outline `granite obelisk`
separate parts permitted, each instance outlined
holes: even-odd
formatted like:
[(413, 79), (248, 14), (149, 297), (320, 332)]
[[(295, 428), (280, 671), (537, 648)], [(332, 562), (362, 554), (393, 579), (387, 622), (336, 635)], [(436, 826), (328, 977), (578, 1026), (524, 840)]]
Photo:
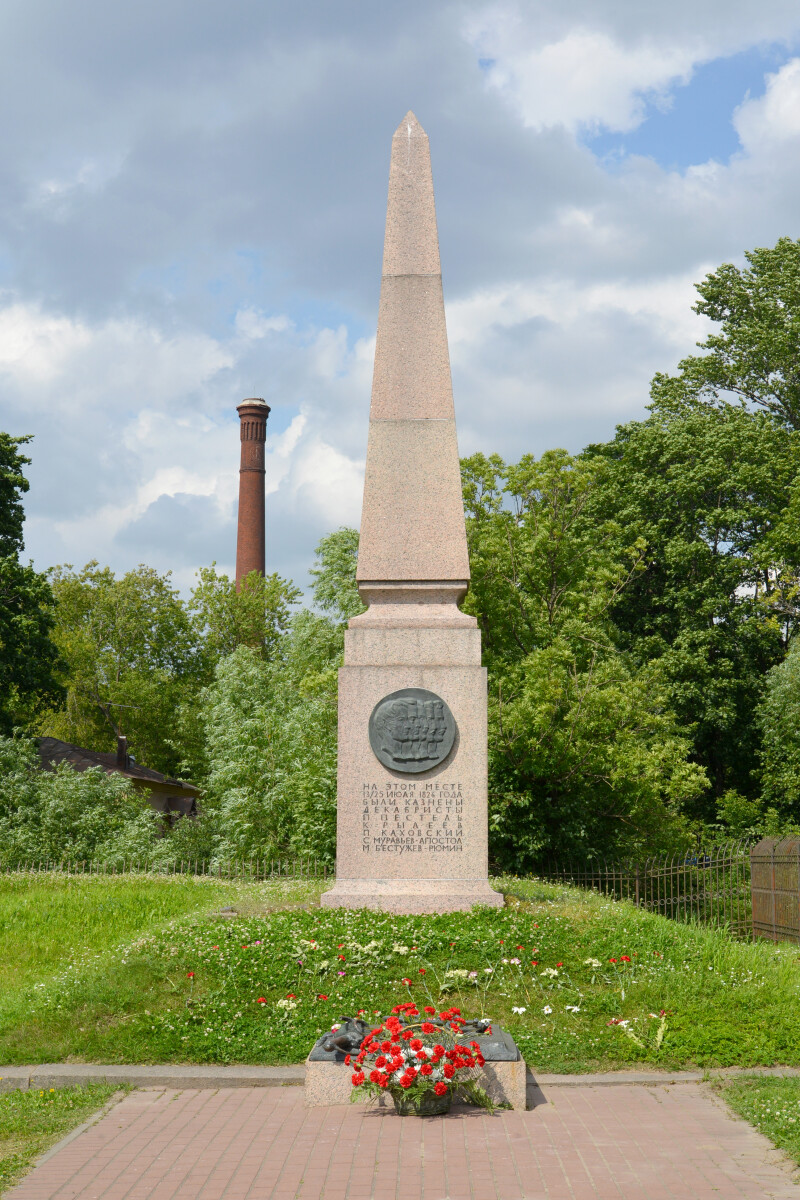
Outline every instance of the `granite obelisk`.
[(365, 907), (401, 913), (464, 910), (475, 904), (502, 905), (502, 897), (488, 885), (486, 675), (482, 665), (477, 621), (457, 608), (468, 587), (469, 569), (428, 137), (410, 111), (393, 136), (381, 291), (371, 406), (357, 579), (367, 611), (349, 622), (339, 680), (339, 719), (337, 873), (335, 886), (321, 898), (324, 907)]

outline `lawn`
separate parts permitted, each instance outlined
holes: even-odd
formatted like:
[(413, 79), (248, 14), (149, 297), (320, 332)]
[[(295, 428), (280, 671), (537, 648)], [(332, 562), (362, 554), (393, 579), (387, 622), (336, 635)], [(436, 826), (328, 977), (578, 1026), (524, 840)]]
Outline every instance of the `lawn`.
[(118, 1089), (111, 1086), (95, 1085), (84, 1088), (0, 1092), (0, 1192), (4, 1192), (20, 1180), (30, 1170), (34, 1160), (69, 1131), (79, 1125), (100, 1109)]
[(719, 1086), (725, 1100), (737, 1113), (763, 1133), (792, 1159), (800, 1165), (800, 1078), (786, 1078), (747, 1076), (740, 1076)]
[[(95, 914), (92, 929), (61, 914), (63, 968), (55, 971), (50, 927), (30, 911), (29, 923), (43, 943), (35, 959), (49, 970), (37, 979), (32, 961), (11, 995), (0, 991), (0, 1060), (11, 1063), (51, 1060), (295, 1063), (303, 1060), (315, 1038), (343, 1015), (383, 1013), (402, 1000), (459, 1006), (466, 1016), (489, 1016), (511, 1030), (530, 1065), (540, 1071), (575, 1072), (644, 1063), (659, 1067), (800, 1064), (800, 964), (797, 946), (738, 942), (722, 931), (681, 924), (577, 889), (513, 880), (494, 881), (508, 896), (505, 909), (424, 917), (323, 910), (315, 905), (321, 884), (240, 886), (227, 891), (225, 899), (240, 912), (233, 920), (211, 915), (224, 899), (217, 886), (197, 880), (113, 880), (124, 923), (113, 909)], [(102, 881), (72, 880), (75, 904), (84, 911), (92, 898), (80, 886)], [(28, 883), (30, 910), (37, 910), (36, 884)], [(137, 901), (123, 899), (124, 888), (141, 893)]]

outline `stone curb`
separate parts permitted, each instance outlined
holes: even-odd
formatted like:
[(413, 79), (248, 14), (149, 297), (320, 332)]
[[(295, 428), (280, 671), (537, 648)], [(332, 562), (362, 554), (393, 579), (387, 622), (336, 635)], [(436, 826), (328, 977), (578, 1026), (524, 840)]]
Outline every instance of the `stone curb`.
[(711, 1079), (734, 1077), (738, 1075), (753, 1075), (787, 1077), (800, 1077), (800, 1068), (786, 1067), (755, 1067), (710, 1068), (706, 1071), (648, 1072), (615, 1072), (575, 1075), (535, 1074), (528, 1072), (528, 1083), (542, 1087), (599, 1086), (658, 1086), (700, 1083)]
[(172, 1064), (159, 1065), (79, 1064), (60, 1063), (29, 1066), (0, 1067), (0, 1091), (74, 1087), (94, 1083), (126, 1084), (135, 1087), (158, 1087), (184, 1089), (212, 1089), (224, 1087), (263, 1087), (302, 1086), (306, 1078), (303, 1065), (284, 1067), (192, 1065)]
[[(0, 1091), (74, 1087), (94, 1083), (126, 1084), (133, 1087), (156, 1087), (184, 1089), (303, 1086), (305, 1082), (305, 1065), (269, 1067), (251, 1065), (229, 1066), (169, 1064), (158, 1065), (90, 1064), (57, 1063), (0, 1067)], [(726, 1078), (745, 1074), (784, 1077), (800, 1077), (800, 1068), (784, 1067), (731, 1067), (705, 1071), (649, 1072), (615, 1072), (568, 1075), (528, 1073), (527, 1086), (545, 1088), (591, 1086), (663, 1086), (700, 1083), (711, 1078)]]

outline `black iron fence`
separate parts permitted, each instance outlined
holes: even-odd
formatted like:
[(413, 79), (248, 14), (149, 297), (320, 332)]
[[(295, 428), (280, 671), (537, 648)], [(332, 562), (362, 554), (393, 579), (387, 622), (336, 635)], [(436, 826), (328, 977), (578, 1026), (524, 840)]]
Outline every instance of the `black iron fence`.
[(544, 864), (536, 872), (540, 878), (592, 889), (616, 899), (626, 899), (650, 911), (679, 921), (695, 921), (728, 929), (740, 936), (750, 935), (752, 921), (749, 844), (743, 842), (734, 842), (669, 857), (659, 857), (631, 863), (592, 862), (580, 864)]

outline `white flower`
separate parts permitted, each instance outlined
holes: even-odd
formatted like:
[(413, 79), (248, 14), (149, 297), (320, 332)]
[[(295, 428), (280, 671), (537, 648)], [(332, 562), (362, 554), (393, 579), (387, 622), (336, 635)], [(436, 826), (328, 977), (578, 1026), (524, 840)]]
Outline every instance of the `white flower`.
[(294, 1000), (283, 998), (277, 1001), (277, 1006), (285, 1010), (291, 1010), (296, 1008), (297, 1004)]
[(601, 966), (601, 962), (594, 958), (588, 958), (584, 961), (584, 965), (588, 965), (592, 967), (597, 968)]
[(526, 1007), (512, 1007), (512, 1013), (520, 1015), (524, 1014), (526, 1011)]
[(484, 968), (484, 973), (493, 973), (494, 969), (490, 967), (486, 967), (488, 968)]
[[(469, 972), (468, 973), (468, 977), (471, 979), (476, 979), (478, 976), (478, 972), (474, 970)], [(44, 986), (43, 984), (40, 986)]]
[(581, 1011), (579, 1006), (573, 1005), (566, 1005), (566, 1010), (575, 1013), (577, 1013)]
[(339, 1028), (341, 1027), (341, 1023), (334, 1023), (331, 1028), (331, 1031), (334, 1032)]
[(553, 1010), (551, 1006), (546, 1004), (543, 1008), (543, 1012), (546, 1014), (551, 1014)]
[(521, 961), (519, 958), (515, 957), (515, 958), (510, 958), (509, 963), (513, 965), (520, 965)]
[(446, 977), (448, 976), (458, 978), (465, 978), (469, 975), (466, 969), (450, 969), (445, 972)]
[(557, 977), (559, 973), (557, 969), (553, 968), (546, 968), (539, 974), (552, 978)]
[(393, 952), (397, 954), (406, 955), (409, 951), (409, 947), (395, 943), (392, 948)]

